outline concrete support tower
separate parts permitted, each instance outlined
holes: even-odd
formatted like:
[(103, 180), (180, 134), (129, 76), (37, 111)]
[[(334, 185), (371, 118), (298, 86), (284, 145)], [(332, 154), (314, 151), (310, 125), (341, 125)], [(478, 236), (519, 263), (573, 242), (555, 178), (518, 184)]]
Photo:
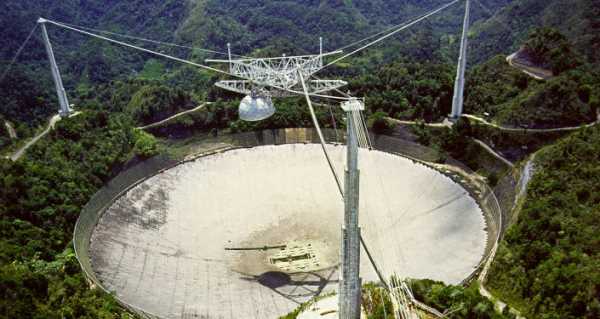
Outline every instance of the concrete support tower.
[(49, 39), (46, 27), (47, 19), (39, 18), (38, 22), (41, 26), (43, 38), (48, 57), (49, 60), (53, 78), (55, 85), (60, 106), (59, 113), (61, 117), (65, 117), (69, 116), (72, 112), (69, 103), (62, 81), (60, 73), (54, 55), (53, 51), (52, 46)]
[(360, 230), (358, 218), (359, 202), (359, 181), (358, 158), (358, 144), (355, 125), (351, 119), (352, 115), (351, 109), (346, 109), (347, 123), (347, 168), (345, 172), (345, 197), (344, 195), (345, 206), (344, 225), (342, 229), (342, 247), (341, 251), (342, 267), (340, 284), (339, 289), (339, 319), (360, 319), (361, 311), (361, 295), (360, 260)]
[(463, 103), (465, 80), (464, 78), (467, 60), (468, 34), (469, 29), (470, 11), (470, 0), (466, 0), (465, 8), (465, 12), (461, 42), (458, 66), (457, 69), (457, 74), (455, 83), (453, 100), (451, 118), (455, 120), (462, 116), (463, 108)]

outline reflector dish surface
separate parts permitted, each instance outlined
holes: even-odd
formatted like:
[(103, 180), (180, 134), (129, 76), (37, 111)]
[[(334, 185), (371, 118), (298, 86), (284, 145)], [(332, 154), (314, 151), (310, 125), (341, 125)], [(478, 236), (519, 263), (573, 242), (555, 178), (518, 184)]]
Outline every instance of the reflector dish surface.
[[(343, 219), (343, 204), (319, 144), (290, 144), (232, 150), (196, 159), (165, 171), (137, 185), (117, 199), (106, 211), (93, 232), (90, 247), (93, 268), (99, 280), (122, 300), (136, 307), (164, 318), (278, 318), (314, 296), (337, 289), (340, 236), (340, 229)], [(456, 284), (471, 274), (482, 258), (486, 244), (485, 219), (477, 203), (461, 186), (437, 171), (394, 154), (360, 149), (359, 160), (361, 173), (360, 222), (363, 236), (385, 277), (395, 273), (402, 277), (429, 278)], [(327, 146), (341, 177), (345, 161), (345, 146)], [(378, 279), (363, 251), (361, 257), (361, 276), (366, 283)], [(296, 273), (306, 263), (311, 272)]]

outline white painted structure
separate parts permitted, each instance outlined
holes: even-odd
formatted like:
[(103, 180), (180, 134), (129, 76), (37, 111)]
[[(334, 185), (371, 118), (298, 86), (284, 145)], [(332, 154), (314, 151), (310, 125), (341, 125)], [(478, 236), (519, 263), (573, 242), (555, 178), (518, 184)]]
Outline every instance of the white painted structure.
[[(259, 90), (270, 96), (279, 97), (291, 96), (301, 94), (301, 87), (300, 78), (297, 72), (302, 72), (302, 76), (307, 79), (319, 71), (323, 68), (323, 57), (339, 54), (342, 51), (337, 51), (326, 53), (322, 53), (322, 41), (321, 44), (321, 52), (316, 55), (286, 56), (267, 58), (248, 58), (232, 59), (230, 48), (228, 44), (229, 59), (225, 60), (213, 59), (206, 60), (206, 62), (213, 63), (225, 63), (229, 65), (229, 73), (234, 76), (245, 80), (223, 80), (215, 83), (216, 86), (233, 92), (250, 95), (253, 90)], [(307, 82), (310, 94), (317, 94), (337, 89), (348, 84), (344, 81), (338, 80), (311, 80)]]
[(344, 182), (344, 221), (342, 225), (341, 236), (341, 270), (339, 287), (338, 291), (339, 297), (339, 318), (360, 319), (362, 299), (361, 300), (362, 282), (360, 274), (361, 230), (359, 224), (359, 205), (360, 175), (358, 167), (358, 137), (356, 123), (351, 120), (352, 112), (360, 111), (361, 103), (346, 102), (343, 106), (347, 117), (347, 135), (346, 158), (346, 168)]
[(47, 53), (56, 90), (60, 107), (59, 112), (60, 116), (64, 118), (69, 116), (73, 112), (69, 104), (68, 98), (65, 91), (59, 69), (55, 59), (54, 53), (49, 38), (46, 27), (47, 19), (39, 18), (37, 23), (41, 26), (44, 43)]
[(451, 119), (455, 120), (461, 117), (463, 112), (465, 79), (465, 73), (467, 62), (468, 35), (470, 20), (470, 0), (466, 0), (465, 5), (465, 12), (463, 26), (458, 64), (457, 69), (457, 74), (455, 82), (452, 108)]
[[(340, 227), (344, 220), (344, 206), (334, 179), (327, 177), (330, 169), (318, 144), (292, 144), (234, 150), (201, 158), (166, 171), (139, 184), (110, 206), (93, 233), (90, 250), (94, 270), (103, 284), (125, 302), (165, 318), (277, 318), (318, 294), (337, 290), (340, 258)], [(360, 190), (361, 233), (385, 277), (395, 274), (402, 277), (429, 278), (455, 284), (467, 277), (480, 262), (486, 245), (485, 219), (477, 203), (462, 187), (437, 171), (394, 154), (359, 149), (361, 171), (370, 173), (361, 175)], [(275, 246), (294, 242), (314, 242), (319, 267), (303, 273), (287, 273), (278, 265), (268, 261), (278, 252), (273, 250), (231, 251), (224, 248)], [(360, 275), (365, 282), (380, 281), (365, 253), (361, 250)], [(346, 160), (346, 147), (326, 145), (340, 176)]]

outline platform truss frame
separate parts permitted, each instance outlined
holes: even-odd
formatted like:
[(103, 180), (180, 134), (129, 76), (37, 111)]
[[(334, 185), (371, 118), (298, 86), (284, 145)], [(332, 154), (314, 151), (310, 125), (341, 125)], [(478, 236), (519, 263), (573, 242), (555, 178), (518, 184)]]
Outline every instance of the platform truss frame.
[[(246, 58), (232, 59), (231, 44), (227, 44), (229, 59), (207, 59), (206, 63), (216, 63), (229, 64), (229, 74), (244, 80), (222, 80), (215, 83), (217, 87), (233, 92), (248, 95), (256, 89), (273, 97), (288, 97), (296, 95), (301, 91), (301, 78), (308, 79), (324, 67), (323, 61), (325, 57), (340, 54), (341, 50), (323, 53), (323, 41), (320, 37), (320, 54), (306, 55), (286, 56), (263, 58)], [(309, 94), (317, 94), (339, 89), (349, 83), (341, 80), (311, 80), (306, 82)]]

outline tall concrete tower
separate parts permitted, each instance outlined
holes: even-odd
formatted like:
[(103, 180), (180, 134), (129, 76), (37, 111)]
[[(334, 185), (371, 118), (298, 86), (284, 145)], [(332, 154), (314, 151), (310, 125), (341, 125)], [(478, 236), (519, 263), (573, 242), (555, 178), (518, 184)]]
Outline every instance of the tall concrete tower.
[(352, 112), (360, 111), (364, 106), (360, 101), (356, 100), (342, 103), (342, 107), (346, 113), (347, 119), (347, 167), (345, 173), (345, 181), (344, 202), (345, 206), (344, 223), (342, 230), (341, 257), (342, 262), (341, 277), (339, 289), (339, 319), (360, 319), (361, 311), (361, 296), (360, 259), (360, 230), (358, 217), (359, 209), (359, 182), (357, 129), (352, 119)]
[(69, 116), (72, 112), (69, 103), (62, 81), (60, 73), (54, 55), (53, 51), (52, 46), (49, 39), (46, 27), (47, 19), (39, 18), (37, 22), (40, 24), (42, 31), (43, 38), (48, 57), (50, 64), (52, 74), (55, 85), (60, 106), (59, 113), (61, 117), (65, 117)]
[(468, 36), (470, 14), (470, 0), (466, 0), (465, 8), (465, 12), (461, 42), (459, 58), (457, 70), (457, 74), (454, 89), (454, 94), (453, 98), (451, 118), (454, 119), (458, 119), (462, 114), (463, 110), (465, 78), (464, 80), (467, 58)]

